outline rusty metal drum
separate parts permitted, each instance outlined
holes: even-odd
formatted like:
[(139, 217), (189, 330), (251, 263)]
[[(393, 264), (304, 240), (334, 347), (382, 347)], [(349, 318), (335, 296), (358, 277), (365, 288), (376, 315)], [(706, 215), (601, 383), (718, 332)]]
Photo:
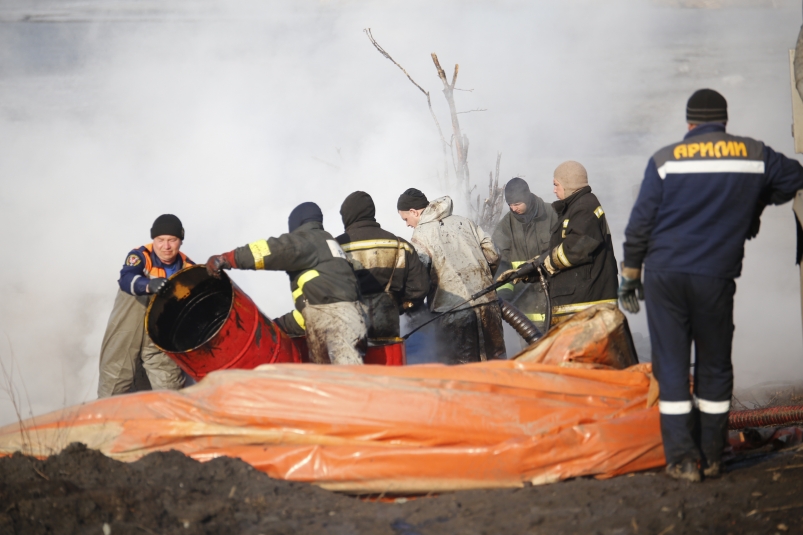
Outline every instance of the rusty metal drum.
[(145, 320), (148, 334), (156, 345), (169, 356), (189, 375), (197, 381), (213, 371), (221, 369), (252, 369), (262, 364), (286, 362), (301, 362), (301, 354), (288, 336), (260, 311), (252, 300), (223, 272), (219, 280), (209, 276), (204, 265), (196, 265), (185, 268), (171, 277), (169, 288), (162, 294), (155, 296), (149, 304)]

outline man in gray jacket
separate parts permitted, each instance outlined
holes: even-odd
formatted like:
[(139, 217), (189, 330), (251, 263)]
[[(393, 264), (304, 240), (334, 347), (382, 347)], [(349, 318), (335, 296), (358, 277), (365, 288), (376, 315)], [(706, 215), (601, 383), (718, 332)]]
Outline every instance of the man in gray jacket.
[[(469, 219), (452, 214), (452, 200), (448, 197), (442, 197), (430, 203), (421, 191), (411, 188), (400, 196), (397, 206), (400, 215), (407, 225), (415, 229), (411, 241), (425, 265), (429, 265), (431, 286), (427, 299), (431, 313), (438, 313), (447, 311), (493, 283), (493, 274), (498, 264), (498, 254), (490, 237)], [(438, 349), (443, 360), (451, 364), (506, 358), (501, 312), (496, 291), (490, 293), (442, 317), (437, 323), (443, 342)]]
[[(493, 241), (499, 250), (500, 261), (495, 279), (508, 270), (517, 268), (530, 259), (538, 256), (549, 250), (551, 230), (556, 224), (558, 219), (555, 211), (552, 207), (530, 191), (528, 184), (521, 178), (515, 177), (505, 185), (505, 199), (510, 208), (509, 212), (502, 217), (493, 234)], [(496, 290), (501, 299), (512, 303), (521, 310), (544, 332), (545, 309), (546, 303), (542, 288), (539, 284), (515, 283), (511, 282)]]

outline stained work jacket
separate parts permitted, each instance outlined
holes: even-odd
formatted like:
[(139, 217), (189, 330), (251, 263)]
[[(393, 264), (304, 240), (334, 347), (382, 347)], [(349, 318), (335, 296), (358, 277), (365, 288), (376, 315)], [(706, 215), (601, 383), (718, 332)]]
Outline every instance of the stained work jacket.
[[(532, 193), (526, 214), (516, 214), (511, 211), (502, 217), (493, 234), (493, 241), (499, 252), (499, 265), (495, 279), (502, 273), (508, 270), (517, 268), (526, 261), (536, 257), (548, 250), (551, 237), (551, 230), (557, 220), (557, 215), (551, 206)], [(508, 283), (497, 290), (499, 297), (512, 302), (533, 321), (544, 321), (545, 299), (540, 284)]]
[(153, 251), (153, 244), (151, 243), (130, 251), (120, 272), (120, 277), (118, 281), (121, 290), (131, 295), (141, 296), (146, 295), (149, 279), (162, 277), (166, 279), (186, 266), (195, 264), (185, 254), (180, 252), (173, 264), (168, 265), (163, 263)]
[(390, 281), (389, 291), (398, 306), (406, 302), (420, 304), (428, 294), (430, 281), (426, 268), (420, 260), (417, 253), (411, 244), (387, 231), (383, 230), (377, 222), (364, 220), (354, 222), (347, 227), (345, 233), (336, 238), (352, 265), (358, 280), (361, 294), (365, 296), (384, 292)]
[(690, 130), (682, 141), (659, 150), (649, 161), (638, 197), (625, 232), (624, 263), (626, 267), (641, 268), (643, 263), (648, 270), (689, 273), (724, 278), (737, 278), (741, 272), (744, 244), (751, 228), (766, 204), (781, 204), (791, 199), (797, 190), (803, 188), (803, 169), (797, 161), (788, 158), (754, 139), (729, 135), (721, 123), (708, 123)]
[[(495, 271), (498, 261), (498, 254), (491, 238), (479, 227), (469, 219), (452, 214), (452, 200), (448, 197), (441, 197), (431, 202), (422, 214), (411, 240), (423, 262), (430, 265), (431, 289), (427, 299), (431, 312), (441, 312), (447, 310), (465, 300), (475, 293), (493, 284), (492, 268)], [(494, 291), (472, 302), (473, 306), (494, 302), (498, 299)]]
[(563, 315), (571, 314), (600, 303), (617, 303), (618, 273), (610, 233), (603, 209), (590, 187), (586, 186), (565, 199), (552, 203), (559, 219), (550, 241), (549, 261), (557, 271), (550, 280), (550, 295), (552, 299), (553, 315), (556, 319)]
[[(290, 279), (291, 289), (295, 305), (293, 313), (285, 317), (285, 322), (293, 319), (295, 324), (303, 330), (305, 325), (301, 312), (308, 303), (317, 305), (341, 302), (351, 302), (358, 301), (360, 296), (356, 277), (341, 247), (319, 222), (312, 221), (305, 223), (290, 233), (254, 242), (234, 250), (237, 269), (286, 271)], [(295, 331), (291, 321), (288, 329)]]

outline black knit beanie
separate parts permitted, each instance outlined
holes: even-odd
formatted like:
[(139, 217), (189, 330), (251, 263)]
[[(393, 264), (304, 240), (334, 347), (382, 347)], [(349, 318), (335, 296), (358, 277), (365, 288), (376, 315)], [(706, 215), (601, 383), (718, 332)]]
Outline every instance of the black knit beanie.
[(153, 239), (159, 236), (167, 235), (176, 237), (182, 240), (184, 239), (184, 230), (181, 222), (178, 217), (172, 214), (162, 214), (154, 222), (151, 229), (151, 238)]
[(288, 224), (289, 232), (292, 232), (305, 223), (312, 221), (323, 222), (323, 215), (319, 206), (313, 202), (305, 202), (293, 209), (288, 219)]
[(530, 202), (530, 196), (531, 192), (526, 181), (521, 178), (517, 177), (510, 180), (505, 187), (505, 199), (507, 204), (526, 203)]
[(726, 99), (719, 92), (709, 89), (699, 89), (689, 99), (687, 103), (686, 113), (687, 123), (692, 124), (701, 124), (711, 122), (720, 122), (725, 123), (728, 119)]
[(397, 204), (397, 211), (408, 211), (411, 209), (424, 209), (430, 204), (424, 193), (417, 189), (413, 188), (408, 188), (399, 198)]

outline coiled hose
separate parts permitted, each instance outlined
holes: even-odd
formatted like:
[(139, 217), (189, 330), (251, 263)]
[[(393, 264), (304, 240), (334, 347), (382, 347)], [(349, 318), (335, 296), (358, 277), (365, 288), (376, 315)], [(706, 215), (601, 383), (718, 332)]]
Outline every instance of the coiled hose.
[(504, 319), (529, 345), (540, 339), (543, 335), (534, 323), (520, 310), (510, 303), (500, 299), (499, 301), (503, 320)]
[(796, 423), (803, 423), (803, 406), (779, 406), (770, 408), (736, 411), (731, 411), (729, 415), (728, 428), (732, 430), (742, 429), (748, 427), (764, 427), (786, 425)]

